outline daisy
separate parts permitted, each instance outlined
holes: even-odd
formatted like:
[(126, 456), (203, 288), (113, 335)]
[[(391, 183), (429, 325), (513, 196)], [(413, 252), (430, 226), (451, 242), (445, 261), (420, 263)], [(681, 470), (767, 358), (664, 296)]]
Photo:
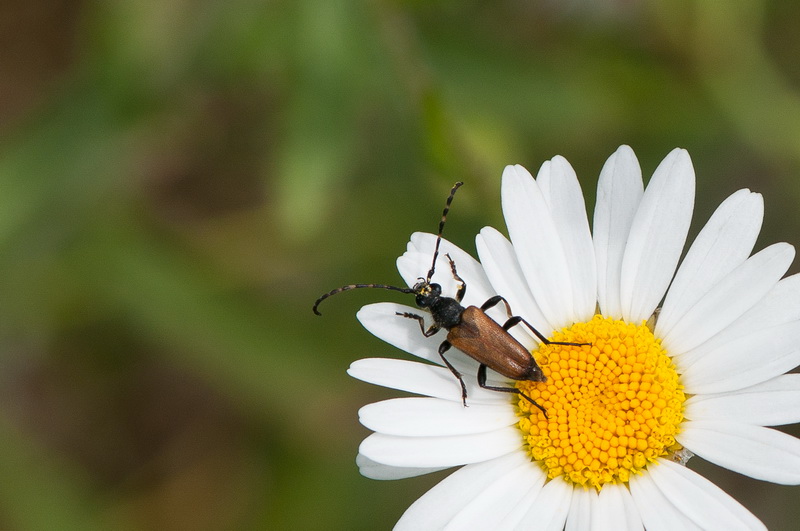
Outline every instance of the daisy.
[[(719, 206), (678, 265), (691, 220), (695, 186), (689, 153), (676, 148), (662, 161), (644, 190), (639, 164), (631, 148), (622, 146), (608, 160), (600, 173), (592, 232), (576, 173), (562, 156), (544, 163), (535, 180), (522, 166), (507, 166), (502, 178), (502, 205), (510, 240), (493, 228), (485, 227), (475, 239), (480, 262), (443, 238), (433, 280), (448, 297), (458, 288), (445, 254), (451, 257), (468, 288), (462, 304), (479, 306), (498, 293), (507, 299), (511, 308), (552, 341), (590, 344), (582, 346), (542, 344), (522, 325), (509, 330), (531, 352), (545, 374), (547, 382), (509, 381), (490, 371), (488, 386), (515, 386), (546, 409), (547, 415), (520, 396), (480, 388), (475, 378), (479, 364), (454, 348), (447, 355), (467, 384), (467, 407), (463, 407), (460, 384), (442, 363), (437, 350), (446, 332), (424, 338), (417, 321), (396, 315), (424, 311), (394, 303), (371, 304), (359, 310), (358, 319), (375, 336), (429, 363), (391, 359), (364, 359), (351, 364), (349, 374), (363, 381), (420, 395), (369, 404), (359, 411), (360, 422), (374, 432), (361, 443), (357, 462), (364, 476), (383, 480), (405, 478), (461, 466), (414, 503), (396, 524), (396, 529), (422, 530), (441, 529), (765, 529), (759, 520), (725, 492), (684, 465), (692, 455), (754, 478), (784, 484), (800, 484), (800, 440), (767, 427), (800, 422), (800, 375), (785, 373), (800, 364), (800, 275), (783, 278), (795, 254), (792, 246), (780, 242), (751, 255), (763, 218), (762, 196), (745, 189), (735, 192)], [(410, 287), (428, 272), (437, 236), (416, 232), (397, 263), (401, 275)], [(487, 313), (501, 324), (507, 317), (502, 304)]]

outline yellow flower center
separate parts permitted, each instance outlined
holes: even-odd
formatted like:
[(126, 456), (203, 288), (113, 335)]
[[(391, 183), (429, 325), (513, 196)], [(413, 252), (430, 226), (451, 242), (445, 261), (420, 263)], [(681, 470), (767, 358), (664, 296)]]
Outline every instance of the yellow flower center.
[(637, 325), (596, 315), (589, 322), (576, 324), (552, 335), (551, 341), (592, 343), (584, 346), (541, 345), (534, 354), (548, 382), (518, 382), (516, 387), (547, 409), (548, 417), (522, 397), (519, 401), (520, 427), (529, 453), (544, 469), (550, 479), (561, 477), (571, 483), (600, 490), (605, 483), (628, 482), (631, 473), (638, 473), (657, 458), (673, 454), (681, 449), (674, 437), (683, 419), (684, 392), (674, 365), (658, 340), (644, 323)]

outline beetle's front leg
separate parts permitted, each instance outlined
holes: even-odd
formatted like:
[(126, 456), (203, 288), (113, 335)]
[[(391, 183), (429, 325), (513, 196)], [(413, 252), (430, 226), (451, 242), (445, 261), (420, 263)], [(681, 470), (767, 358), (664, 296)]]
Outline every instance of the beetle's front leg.
[(396, 312), (396, 315), (411, 319), (417, 320), (419, 324), (422, 334), (426, 337), (430, 337), (437, 333), (441, 328), (435, 324), (426, 329), (425, 326), (425, 321), (423, 317), (419, 315), (408, 312)]
[(455, 263), (448, 253), (445, 255), (449, 262), (451, 269), (452, 274), (458, 285), (455, 300), (460, 303), (465, 295), (467, 286), (464, 280), (459, 276), (457, 272)]

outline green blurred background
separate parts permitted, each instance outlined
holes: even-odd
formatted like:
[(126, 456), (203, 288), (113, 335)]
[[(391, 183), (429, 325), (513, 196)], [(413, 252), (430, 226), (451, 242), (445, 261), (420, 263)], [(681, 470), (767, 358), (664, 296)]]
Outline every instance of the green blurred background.
[[(646, 177), (673, 146), (689, 148), (697, 170), (698, 196), (693, 235), (721, 200), (742, 186), (764, 193), (767, 213), (759, 248), (778, 240), (800, 244), (800, 4), (789, 2), (592, 1), (504, 2), (175, 0), (47, 1), (4, 0), (0, 10), (0, 529), (240, 529), (365, 530), (390, 528), (405, 508), (443, 475), (379, 483), (359, 476), (353, 459), (367, 431), (356, 423), (358, 406), (397, 394), (354, 381), (344, 374), (349, 362), (366, 356), (405, 356), (370, 336), (353, 317), (362, 303), (403, 297), (366, 290), (327, 303), (323, 319), (310, 313), (318, 294), (350, 282), (400, 282), (393, 262), (414, 230), (434, 231), (445, 195), (454, 181), (465, 180), (447, 227), (448, 237), (474, 253), (473, 235), (487, 223), (502, 229), (498, 180), (505, 164), (522, 163), (534, 172), (542, 161), (561, 153), (576, 167), (591, 205), (597, 176), (605, 159), (623, 142), (636, 149)], [(733, 494), (773, 529), (794, 529), (799, 516), (800, 490), (746, 479), (694, 459), (690, 464)]]

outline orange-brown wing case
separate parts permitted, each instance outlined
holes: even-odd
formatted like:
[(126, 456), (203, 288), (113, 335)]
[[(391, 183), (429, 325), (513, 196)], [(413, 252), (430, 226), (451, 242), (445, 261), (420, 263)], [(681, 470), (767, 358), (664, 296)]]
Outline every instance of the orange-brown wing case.
[(485, 365), (504, 376), (517, 380), (527, 379), (535, 362), (530, 352), (515, 339), (495, 321), (479, 308), (474, 306), (469, 306), (464, 310), (460, 324), (450, 329), (446, 339), (452, 346), (462, 351), (480, 363)]

